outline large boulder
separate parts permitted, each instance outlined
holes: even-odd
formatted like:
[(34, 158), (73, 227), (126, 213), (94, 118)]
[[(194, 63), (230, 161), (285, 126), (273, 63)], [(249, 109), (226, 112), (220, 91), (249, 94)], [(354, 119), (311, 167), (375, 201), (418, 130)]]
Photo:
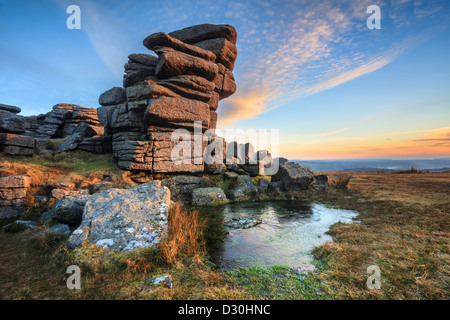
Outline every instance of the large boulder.
[(59, 199), (52, 208), (52, 209), (42, 214), (42, 219), (45, 223), (50, 220), (54, 220), (61, 223), (71, 225), (78, 225), (81, 223), (83, 211), (85, 205), (87, 201), (90, 197), (90, 195), (79, 195), (75, 196), (65, 196)]
[(281, 181), (283, 184), (283, 189), (288, 191), (297, 190), (306, 190), (313, 181), (313, 173), (310, 171), (302, 167), (300, 164), (292, 162), (288, 162), (283, 165), (280, 165), (278, 172), (271, 178), (271, 182), (276, 182)]
[(215, 187), (211, 187), (207, 188), (201, 188), (195, 189), (192, 193), (192, 204), (199, 206), (205, 206), (213, 204), (218, 204), (228, 202), (228, 200), (224, 192), (221, 188)]
[(171, 202), (170, 197), (170, 190), (166, 187), (161, 186), (161, 181), (156, 180), (128, 189), (111, 189), (102, 191), (91, 196), (84, 207), (83, 216), (80, 227), (73, 232), (68, 241), (68, 247), (73, 248), (80, 246), (86, 240), (104, 248), (119, 251), (129, 251), (140, 248), (152, 247), (159, 243), (168, 228), (168, 214)]

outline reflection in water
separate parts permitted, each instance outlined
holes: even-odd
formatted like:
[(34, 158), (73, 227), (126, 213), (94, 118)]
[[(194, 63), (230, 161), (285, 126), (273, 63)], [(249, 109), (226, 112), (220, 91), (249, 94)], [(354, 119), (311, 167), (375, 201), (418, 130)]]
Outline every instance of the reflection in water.
[(238, 266), (247, 267), (255, 265), (287, 265), (304, 271), (313, 270), (311, 250), (316, 246), (332, 240), (330, 236), (325, 234), (329, 229), (331, 225), (338, 222), (349, 223), (358, 215), (356, 211), (331, 209), (319, 204), (312, 204), (296, 201), (275, 201), (271, 202), (233, 203), (218, 207), (214, 210), (222, 210), (222, 220), (241, 218), (259, 218), (263, 223), (247, 229), (228, 229), (228, 233), (217, 227), (209, 230), (216, 233), (212, 238), (215, 243), (210, 246), (211, 255), (215, 263), (222, 269), (230, 269)]

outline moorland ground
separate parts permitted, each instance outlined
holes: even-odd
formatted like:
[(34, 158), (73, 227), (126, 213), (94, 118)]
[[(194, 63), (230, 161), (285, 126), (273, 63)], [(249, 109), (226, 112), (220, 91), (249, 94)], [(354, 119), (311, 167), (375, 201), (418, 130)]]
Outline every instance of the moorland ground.
[[(353, 172), (347, 188), (338, 188), (339, 173), (329, 173), (331, 185), (328, 189), (291, 192), (270, 191), (242, 201), (273, 199), (298, 199), (325, 204), (332, 207), (359, 211), (358, 222), (350, 224), (337, 223), (328, 231), (334, 240), (316, 248), (314, 254), (317, 270), (305, 276), (285, 266), (266, 267), (260, 266), (220, 273), (207, 256), (208, 217), (178, 205), (171, 209), (170, 216), (172, 220), (167, 240), (157, 249), (146, 249), (116, 254), (90, 244), (71, 252), (64, 248), (68, 236), (51, 234), (36, 237), (33, 231), (16, 228), (7, 228), (0, 232), (0, 299), (448, 299), (450, 295), (450, 254), (449, 250), (450, 230), (450, 173), (377, 173)], [(95, 181), (108, 176), (115, 186), (125, 187), (127, 183), (122, 171), (118, 170), (108, 155), (93, 155), (82, 152), (52, 156), (37, 156), (27, 159), (0, 158), (0, 176), (15, 174), (29, 174), (32, 178), (32, 192), (58, 181)], [(66, 288), (66, 268), (72, 264), (80, 265), (82, 272), (82, 289), (73, 291)], [(369, 290), (366, 286), (368, 265), (378, 265), (381, 271), (381, 290)], [(23, 219), (38, 220), (45, 208), (38, 208), (33, 197), (29, 197)], [(175, 282), (173, 289), (153, 285), (147, 280), (169, 273)], [(205, 177), (209, 185), (227, 185), (218, 177)], [(0, 227), (10, 223), (11, 219), (0, 221)]]

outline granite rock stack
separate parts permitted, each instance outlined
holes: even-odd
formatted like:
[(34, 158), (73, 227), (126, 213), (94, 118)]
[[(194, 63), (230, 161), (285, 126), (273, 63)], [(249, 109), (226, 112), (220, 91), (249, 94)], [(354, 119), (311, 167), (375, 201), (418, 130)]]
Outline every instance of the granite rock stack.
[[(193, 154), (183, 155), (187, 160), (182, 163), (174, 163), (171, 157), (172, 149), (178, 142), (172, 140), (172, 133), (178, 129), (185, 129), (191, 134), (194, 141), (194, 121), (201, 122), (201, 132), (215, 128), (217, 121), (217, 109), (220, 100), (228, 97), (236, 91), (236, 84), (232, 73), (237, 55), (236, 42), (237, 36), (236, 31), (231, 25), (217, 25), (203, 24), (172, 32), (168, 34), (161, 32), (150, 35), (143, 42), (145, 47), (155, 52), (157, 56), (146, 54), (131, 54), (124, 67), (125, 71), (123, 88), (115, 87), (102, 94), (99, 99), (101, 107), (97, 109), (99, 122), (105, 129), (103, 141), (110, 141), (113, 155), (121, 169), (153, 172), (202, 172), (205, 168), (202, 157)], [(207, 143), (200, 138), (201, 150), (203, 151)]]

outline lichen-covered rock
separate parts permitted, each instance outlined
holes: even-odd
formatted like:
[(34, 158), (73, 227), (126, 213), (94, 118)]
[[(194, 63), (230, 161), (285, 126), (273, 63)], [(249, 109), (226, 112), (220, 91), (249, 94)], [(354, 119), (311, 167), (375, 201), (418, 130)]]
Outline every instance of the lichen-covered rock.
[(214, 204), (218, 204), (228, 202), (228, 200), (224, 192), (221, 188), (215, 187), (208, 188), (201, 188), (195, 189), (192, 193), (192, 205), (203, 206)]
[(73, 248), (80, 246), (84, 241), (88, 240), (92, 243), (107, 249), (121, 251), (129, 251), (140, 248), (152, 247), (159, 243), (168, 228), (168, 214), (171, 202), (169, 188), (161, 186), (161, 181), (156, 180), (128, 189), (112, 189), (101, 191), (91, 196), (84, 208), (82, 221), (80, 227), (73, 232), (68, 241), (68, 247)]

